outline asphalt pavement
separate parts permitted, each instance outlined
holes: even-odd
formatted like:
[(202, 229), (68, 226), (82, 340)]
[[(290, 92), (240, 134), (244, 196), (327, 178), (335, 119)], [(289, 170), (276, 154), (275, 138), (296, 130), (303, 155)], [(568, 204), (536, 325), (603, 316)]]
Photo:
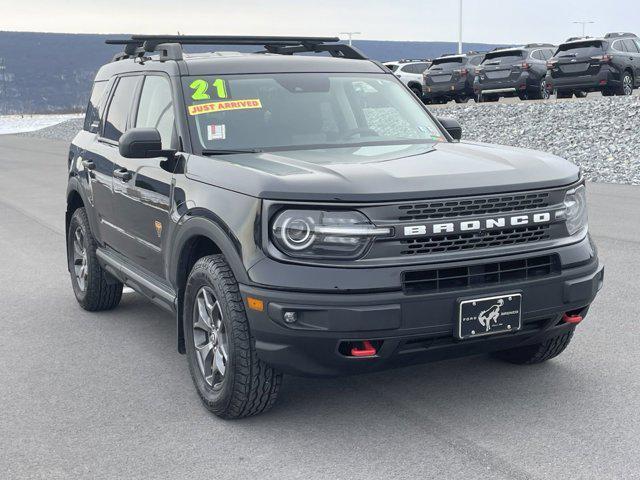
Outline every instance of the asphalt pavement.
[(640, 186), (589, 184), (591, 229), (606, 267), (605, 286), (567, 351), (555, 360), (533, 367), (512, 366), (483, 356), (417, 366), (361, 376), (322, 380), (286, 377), (279, 402), (270, 413), (239, 421), (221, 421), (202, 407), (190, 379), (185, 358), (176, 352), (172, 317), (134, 293), (126, 294), (116, 311), (88, 314), (75, 303), (66, 269), (64, 241), (64, 215), (67, 143), (16, 136), (0, 136), (0, 291), (3, 308), (0, 341), (0, 478), (53, 478), (378, 479), (640, 479), (640, 329), (638, 325), (640, 286)]

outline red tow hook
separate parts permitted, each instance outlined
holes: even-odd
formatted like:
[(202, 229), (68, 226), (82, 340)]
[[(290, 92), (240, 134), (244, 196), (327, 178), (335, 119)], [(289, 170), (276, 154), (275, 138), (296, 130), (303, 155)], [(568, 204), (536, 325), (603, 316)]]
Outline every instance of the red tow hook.
[(362, 342), (364, 348), (354, 347), (351, 350), (351, 356), (358, 357), (366, 357), (375, 356), (377, 352), (375, 348), (370, 341), (366, 340)]
[(579, 324), (583, 319), (583, 317), (579, 315), (571, 315), (567, 313), (566, 312), (563, 316), (563, 320), (565, 323), (574, 324)]

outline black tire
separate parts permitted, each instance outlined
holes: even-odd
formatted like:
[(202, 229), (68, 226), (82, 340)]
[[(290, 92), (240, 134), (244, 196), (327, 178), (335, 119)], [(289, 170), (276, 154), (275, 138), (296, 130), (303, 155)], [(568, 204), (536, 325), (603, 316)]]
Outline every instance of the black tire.
[[(73, 290), (76, 298), (81, 307), (88, 311), (101, 311), (113, 309), (119, 304), (122, 294), (123, 284), (115, 279), (100, 266), (96, 255), (97, 243), (91, 231), (87, 214), (84, 208), (78, 208), (71, 218), (68, 231), (67, 246), (68, 268), (70, 273)], [(78, 251), (78, 245), (82, 247), (82, 252)], [(76, 239), (76, 235), (80, 235), (82, 239)]]
[(420, 99), (422, 99), (423, 95), (422, 89), (418, 87), (414, 86), (413, 86), (409, 88), (411, 89), (411, 91)]
[(455, 103), (460, 104), (466, 103), (470, 100), (469, 96), (465, 95), (459, 95), (454, 98), (455, 102)]
[(633, 75), (630, 71), (625, 71), (622, 76), (621, 83), (616, 92), (617, 95), (624, 96), (628, 96), (633, 95), (634, 85), (634, 80)]
[(575, 92), (575, 97), (578, 98), (585, 98), (588, 96), (588, 92), (586, 91), (579, 91)]
[[(233, 273), (222, 255), (214, 255), (201, 258), (196, 262), (188, 278), (184, 296), (183, 323), (187, 357), (190, 371), (194, 384), (206, 408), (219, 417), (229, 419), (243, 418), (264, 412), (272, 407), (277, 398), (282, 380), (282, 374), (260, 360), (255, 350), (255, 342), (251, 334), (243, 302)], [(214, 336), (196, 338), (198, 320), (194, 317), (199, 294), (204, 296), (204, 292), (212, 293), (220, 316), (219, 321), (221, 327)], [(221, 330), (224, 330), (226, 357), (224, 363), (224, 372), (212, 370), (209, 381), (198, 359), (195, 341), (199, 341), (201, 349), (204, 342), (214, 344), (222, 337)], [(211, 351), (211, 364), (216, 366), (215, 359), (218, 351), (215, 346)]]
[(573, 92), (571, 91), (557, 91), (556, 94), (556, 98), (559, 99), (568, 99), (572, 98), (573, 94)]
[(607, 88), (602, 91), (602, 96), (609, 97), (614, 96), (616, 93), (616, 91), (612, 89)]
[(549, 339), (544, 342), (537, 344), (496, 352), (493, 355), (497, 358), (513, 364), (529, 365), (541, 363), (551, 359), (561, 354), (568, 346), (573, 336), (574, 330), (573, 329), (566, 333)]

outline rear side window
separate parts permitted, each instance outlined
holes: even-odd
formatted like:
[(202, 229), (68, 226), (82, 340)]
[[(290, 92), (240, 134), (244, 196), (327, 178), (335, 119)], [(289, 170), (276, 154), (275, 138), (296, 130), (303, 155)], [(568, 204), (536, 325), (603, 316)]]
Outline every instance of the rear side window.
[(639, 53), (640, 52), (635, 41), (631, 39), (623, 40), (626, 47), (627, 52), (635, 53)]
[(98, 129), (99, 113), (101, 102), (105, 93), (105, 88), (108, 82), (105, 81), (94, 83), (90, 99), (87, 107), (83, 129), (92, 133), (97, 133)]
[(545, 59), (541, 50), (537, 50), (532, 53), (532, 57), (535, 59), (540, 60), (545, 60)]
[(613, 49), (619, 52), (627, 52), (627, 49), (623, 40), (617, 40), (619, 41), (615, 41), (612, 46)]
[(559, 57), (567, 56), (584, 57), (598, 56), (603, 54), (603, 44), (599, 41), (590, 41), (588, 42), (581, 42), (561, 45), (556, 55)]
[(483, 57), (478, 56), (480, 57), (474, 57), (468, 62), (475, 66), (477, 66), (482, 62), (483, 58)]
[(418, 74), (422, 73), (427, 69), (428, 65), (425, 63), (416, 63), (414, 64), (410, 64), (403, 67), (402, 70), (404, 72)]
[(393, 72), (394, 72), (398, 69), (398, 65), (396, 64), (387, 64), (386, 67)]
[(174, 114), (170, 83), (167, 78), (160, 76), (146, 76), (144, 82), (135, 123), (135, 127), (141, 127), (156, 128), (159, 132), (161, 136), (163, 149), (167, 149), (171, 148), (174, 129)]
[(504, 52), (500, 52), (492, 53), (488, 54), (482, 64), (507, 65), (516, 63), (522, 61), (525, 52), (521, 51), (506, 51)]
[(120, 137), (125, 130), (127, 125), (128, 116), (131, 109), (137, 84), (139, 80), (138, 76), (120, 77), (115, 92), (113, 95), (106, 118), (103, 133), (103, 137), (116, 141), (118, 141)]

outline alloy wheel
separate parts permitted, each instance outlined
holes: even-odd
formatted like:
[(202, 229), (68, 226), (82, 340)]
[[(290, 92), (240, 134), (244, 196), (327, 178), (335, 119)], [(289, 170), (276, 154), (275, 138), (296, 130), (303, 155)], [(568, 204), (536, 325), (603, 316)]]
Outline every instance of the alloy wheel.
[(73, 263), (76, 280), (78, 287), (82, 292), (86, 291), (88, 278), (87, 246), (86, 237), (82, 229), (79, 225), (74, 232), (73, 247)]
[(204, 286), (198, 292), (195, 299), (193, 311), (193, 334), (196, 359), (201, 373), (208, 386), (215, 388), (223, 383), (228, 364), (228, 335), (220, 304), (216, 299), (213, 291), (209, 286)]
[(627, 74), (627, 75), (624, 76), (623, 81), (623, 89), (624, 95), (628, 96), (633, 94), (633, 80), (631, 76)]
[(550, 97), (550, 93), (546, 86), (546, 82), (544, 80), (541, 84), (541, 98), (545, 100), (548, 100)]

